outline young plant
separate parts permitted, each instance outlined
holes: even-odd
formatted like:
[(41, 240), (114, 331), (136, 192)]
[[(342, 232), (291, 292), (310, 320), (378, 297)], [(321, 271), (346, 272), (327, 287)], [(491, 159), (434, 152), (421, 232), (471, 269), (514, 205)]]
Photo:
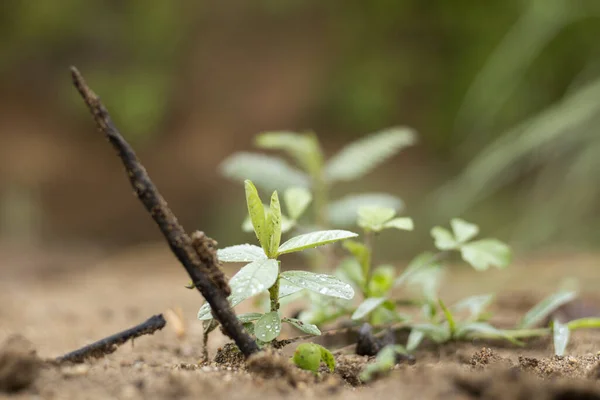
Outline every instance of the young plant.
[(375, 205), (393, 208), (399, 210), (403, 205), (402, 201), (396, 197), (388, 194), (378, 193), (355, 194), (330, 202), (330, 190), (338, 182), (356, 181), (401, 150), (416, 143), (416, 134), (408, 127), (393, 127), (368, 136), (349, 145), (325, 162), (322, 149), (314, 133), (273, 132), (262, 133), (256, 137), (255, 144), (261, 149), (282, 151), (295, 161), (296, 166), (292, 166), (280, 157), (246, 152), (233, 154), (222, 163), (221, 170), (224, 175), (235, 180), (242, 181), (248, 178), (267, 190), (283, 189), (294, 187), (307, 189), (314, 198), (313, 224), (320, 227), (348, 227), (354, 222), (357, 210), (364, 205)]
[[(511, 260), (510, 249), (503, 243), (495, 239), (473, 240), (480, 230), (477, 226), (460, 219), (451, 220), (452, 233), (443, 227), (434, 227), (431, 232), (439, 252), (435, 253), (426, 252), (416, 257), (400, 275), (396, 277), (394, 267), (383, 265), (372, 270), (372, 258), (373, 254), (372, 241), (374, 235), (387, 228), (412, 230), (413, 224), (411, 218), (395, 218), (394, 210), (377, 207), (364, 207), (359, 210), (357, 224), (364, 229), (364, 244), (351, 240), (345, 242), (344, 247), (354, 256), (341, 264), (338, 276), (342, 276), (353, 284), (363, 295), (363, 300), (352, 313), (352, 319), (358, 321), (367, 319), (375, 325), (406, 321), (413, 329), (407, 347), (407, 351), (414, 351), (425, 336), (437, 342), (468, 339), (476, 334), (504, 338), (506, 335), (486, 322), (486, 308), (493, 299), (493, 295), (471, 296), (448, 308), (437, 294), (443, 273), (442, 259), (451, 251), (458, 251), (464, 260), (477, 270), (481, 271), (493, 265), (499, 268), (505, 268)], [(422, 298), (408, 300), (409, 304), (421, 306), (424, 321), (417, 323), (409, 323), (411, 318), (397, 310), (398, 304), (392, 297), (392, 290), (404, 286), (419, 286)], [(463, 320), (458, 320), (454, 314), (467, 310), (468, 316)]]
[[(319, 231), (296, 236), (281, 244), (282, 226), (282, 216), (280, 202), (276, 191), (272, 194), (269, 209), (265, 208), (253, 183), (247, 179), (245, 186), (247, 208), (255, 234), (260, 246), (245, 244), (228, 247), (218, 251), (219, 259), (224, 262), (244, 262), (249, 263), (240, 269), (231, 279), (229, 283), (232, 293), (228, 299), (232, 307), (253, 296), (268, 291), (270, 302), (269, 312), (238, 315), (238, 319), (263, 344), (273, 341), (280, 334), (282, 322), (290, 324), (308, 334), (320, 335), (319, 329), (298, 319), (282, 317), (280, 313), (280, 299), (305, 289), (322, 295), (349, 300), (353, 298), (354, 292), (352, 286), (332, 276), (304, 271), (290, 271), (280, 272), (280, 262), (278, 258), (282, 255), (320, 246), (358, 236), (355, 232), (340, 230)], [(217, 327), (212, 318), (210, 306), (206, 302), (199, 311), (198, 318), (205, 321), (205, 333)]]
[(356, 289), (361, 292), (364, 302), (356, 309), (348, 305), (339, 304), (337, 309), (328, 304), (318, 303), (313, 303), (313, 307), (307, 313), (311, 322), (319, 324), (337, 318), (341, 312), (346, 315), (351, 314), (353, 319), (358, 320), (369, 314), (371, 323), (376, 324), (397, 321), (401, 319), (399, 315), (392, 312), (395, 306), (390, 297), (389, 293), (393, 286), (395, 270), (393, 266), (387, 265), (380, 265), (375, 268), (372, 267), (373, 251), (373, 244), (376, 235), (387, 229), (413, 230), (413, 220), (406, 217), (396, 217), (396, 211), (392, 208), (373, 206), (365, 206), (358, 209), (358, 219), (357, 223), (364, 231), (364, 243), (353, 240), (345, 241), (343, 245), (354, 257), (344, 260), (336, 272), (337, 276), (346, 281), (353, 283)]

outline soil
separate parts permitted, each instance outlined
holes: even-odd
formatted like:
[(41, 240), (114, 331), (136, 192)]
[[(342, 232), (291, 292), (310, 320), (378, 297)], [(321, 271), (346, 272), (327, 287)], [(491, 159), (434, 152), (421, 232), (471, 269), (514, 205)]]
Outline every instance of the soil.
[[(202, 324), (194, 318), (202, 300), (196, 291), (184, 289), (188, 278), (163, 243), (138, 247), (111, 256), (98, 251), (54, 251), (6, 246), (0, 247), (0, 344), (0, 385), (0, 398), (23, 399), (98, 399), (113, 398), (132, 399), (217, 398), (237, 399), (302, 398), (356, 399), (389, 396), (412, 399), (600, 399), (600, 333), (596, 330), (574, 332), (565, 357), (555, 357), (550, 339), (537, 339), (522, 347), (501, 343), (482, 342), (452, 343), (441, 346), (427, 346), (415, 353), (416, 363), (399, 363), (390, 374), (363, 386), (357, 377), (372, 357), (349, 354), (336, 354), (337, 370), (332, 375), (324, 369), (317, 375), (296, 369), (288, 361), (297, 343), (255, 356), (246, 362), (227, 345), (227, 340), (217, 329), (211, 336), (209, 347), (210, 360), (202, 361)], [(600, 282), (596, 256), (555, 255), (519, 261), (508, 271), (493, 271), (482, 275), (467, 269), (452, 270), (441, 294), (450, 301), (469, 295), (496, 291), (499, 295), (494, 311), (494, 322), (501, 326), (512, 326), (528, 308), (543, 296), (555, 290), (563, 278), (573, 276), (579, 278), (585, 301), (563, 309), (561, 316), (566, 319), (597, 314), (600, 304), (593, 292)], [(79, 364), (58, 366), (43, 362), (140, 323), (161, 312), (168, 324), (152, 335), (139, 337), (103, 358)], [(332, 350), (347, 345), (347, 335), (328, 337), (326, 343)], [(240, 305), (238, 312), (251, 311), (252, 303)], [(299, 334), (289, 328), (283, 335), (291, 338)]]

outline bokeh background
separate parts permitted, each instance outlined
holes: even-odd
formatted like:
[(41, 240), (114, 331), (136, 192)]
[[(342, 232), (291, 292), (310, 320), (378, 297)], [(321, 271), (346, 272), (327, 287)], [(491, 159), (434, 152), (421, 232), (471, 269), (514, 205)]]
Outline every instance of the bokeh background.
[(336, 188), (336, 195), (354, 191), (386, 191), (402, 197), (418, 228), (412, 234), (392, 233), (381, 250), (390, 257), (408, 257), (432, 246), (428, 229), (458, 216), (479, 224), (485, 234), (507, 241), (520, 252), (592, 249), (599, 244), (600, 100), (600, 2), (593, 0), (494, 0), (480, 1), (364, 0), (310, 1), (305, 0), (111, 1), (31, 1), (3, 0), (0, 15), (0, 233), (4, 247), (116, 251), (124, 247), (162, 240), (158, 231), (133, 195), (115, 153), (99, 134), (71, 84), (68, 67), (75, 64), (103, 100), (126, 138), (131, 141), (162, 193), (188, 230), (202, 229), (225, 245), (252, 239), (238, 229), (244, 216), (243, 186), (220, 175), (218, 165), (233, 152), (254, 150), (253, 137), (261, 131), (314, 129), (329, 155), (350, 141), (391, 126), (406, 125), (418, 131), (420, 141), (358, 182)]

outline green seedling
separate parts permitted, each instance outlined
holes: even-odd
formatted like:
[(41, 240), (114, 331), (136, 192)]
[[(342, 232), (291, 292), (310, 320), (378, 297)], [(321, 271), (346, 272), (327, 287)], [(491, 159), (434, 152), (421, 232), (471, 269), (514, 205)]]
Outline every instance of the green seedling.
[[(249, 244), (236, 245), (218, 250), (219, 259), (224, 262), (241, 262), (248, 263), (235, 274), (229, 282), (232, 292), (228, 300), (233, 308), (246, 299), (268, 291), (270, 303), (268, 312), (244, 314), (237, 316), (241, 323), (258, 339), (259, 343), (269, 343), (279, 336), (282, 323), (287, 323), (308, 334), (319, 335), (321, 331), (315, 326), (298, 319), (282, 317), (280, 313), (280, 299), (303, 290), (308, 290), (319, 295), (348, 300), (353, 299), (354, 293), (352, 286), (332, 276), (304, 271), (290, 271), (280, 272), (279, 256), (340, 241), (358, 236), (353, 232), (341, 230), (318, 231), (293, 237), (281, 244), (282, 228), (282, 215), (277, 191), (272, 194), (269, 209), (265, 208), (253, 183), (247, 179), (245, 186), (247, 208), (255, 234), (260, 246)], [(199, 311), (198, 318), (204, 321), (206, 333), (216, 327), (209, 304), (205, 303)], [(288, 205), (289, 209), (298, 211), (300, 202), (296, 202), (296, 207)]]
[[(322, 147), (314, 133), (268, 132), (257, 135), (255, 145), (261, 149), (282, 151), (294, 161), (294, 167), (284, 159), (276, 156), (244, 152), (234, 154), (221, 163), (221, 172), (227, 177), (240, 181), (251, 179), (259, 186), (267, 190), (303, 188), (313, 195), (313, 225), (324, 227), (348, 227), (353, 224), (358, 208), (365, 205), (373, 205), (393, 208), (399, 211), (403, 206), (402, 200), (389, 194), (379, 193), (352, 194), (334, 201), (329, 201), (331, 188), (337, 183), (355, 181), (361, 178), (400, 151), (416, 142), (416, 134), (412, 129), (405, 127), (394, 127), (373, 134), (349, 144), (327, 161), (324, 159)], [(295, 222), (300, 215), (290, 214), (290, 218)], [(249, 224), (244, 223), (244, 228), (251, 231)], [(303, 201), (296, 196), (298, 203)]]
[(312, 343), (303, 343), (297, 347), (292, 358), (293, 363), (300, 368), (306, 370), (311, 371), (317, 375), (321, 362), (322, 362), (326, 365), (330, 372), (333, 372), (335, 368), (335, 360), (331, 352), (322, 346)]

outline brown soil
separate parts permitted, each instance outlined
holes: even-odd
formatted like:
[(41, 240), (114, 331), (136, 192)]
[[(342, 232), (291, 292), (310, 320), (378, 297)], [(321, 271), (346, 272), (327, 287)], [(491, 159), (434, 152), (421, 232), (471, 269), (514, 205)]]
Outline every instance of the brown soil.
[[(323, 369), (318, 376), (297, 369), (287, 362), (296, 345), (253, 357), (246, 364), (232, 353), (216, 352), (228, 343), (218, 330), (210, 338), (211, 361), (202, 363), (202, 327), (194, 317), (201, 302), (198, 292), (185, 289), (186, 275), (163, 244), (135, 248), (109, 258), (96, 251), (79, 254), (69, 250), (67, 258), (59, 253), (28, 249), (1, 248), (0, 291), (0, 345), (0, 398), (89, 399), (113, 398), (136, 399), (198, 398), (261, 399), (286, 397), (369, 398), (390, 397), (412, 399), (600, 399), (600, 338), (598, 331), (574, 332), (566, 357), (554, 357), (550, 339), (539, 339), (522, 348), (500, 343), (452, 343), (439, 347), (429, 346), (416, 353), (416, 364), (400, 364), (387, 376), (362, 386), (357, 377), (371, 358), (347, 354), (336, 356), (337, 370), (331, 375)], [(542, 296), (556, 289), (568, 266), (568, 273), (581, 279), (583, 289), (589, 291), (598, 286), (600, 278), (595, 272), (596, 257), (557, 257), (513, 265), (512, 270), (481, 275), (467, 270), (456, 270), (449, 274), (443, 295), (451, 301), (463, 296), (491, 291), (504, 292), (498, 299), (494, 322), (504, 326), (514, 324), (527, 308)], [(167, 326), (151, 336), (141, 337), (103, 358), (77, 365), (54, 366), (40, 363), (40, 359), (50, 359), (141, 322), (162, 311), (167, 320)], [(571, 307), (563, 312), (593, 314), (600, 308), (592, 295), (584, 307)], [(347, 345), (341, 336), (339, 344), (329, 337), (327, 343), (332, 347)], [(243, 305), (239, 311), (249, 311), (252, 303)], [(289, 330), (284, 335), (293, 337), (299, 333)], [(48, 269), (49, 265), (62, 267)]]

